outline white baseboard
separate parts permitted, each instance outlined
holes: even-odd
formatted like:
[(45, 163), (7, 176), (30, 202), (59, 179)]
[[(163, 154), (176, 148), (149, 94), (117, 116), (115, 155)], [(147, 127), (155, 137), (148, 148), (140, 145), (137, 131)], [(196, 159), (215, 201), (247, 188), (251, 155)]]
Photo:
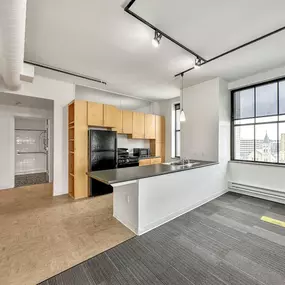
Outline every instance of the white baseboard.
[(214, 194), (198, 202), (191, 206), (180, 210), (167, 216), (152, 223), (151, 223), (144, 227), (140, 229), (140, 227), (137, 233), (135, 232), (137, 235), (141, 235), (146, 233), (178, 217), (203, 205), (209, 202), (226, 193), (230, 190), (227, 189), (226, 190)]

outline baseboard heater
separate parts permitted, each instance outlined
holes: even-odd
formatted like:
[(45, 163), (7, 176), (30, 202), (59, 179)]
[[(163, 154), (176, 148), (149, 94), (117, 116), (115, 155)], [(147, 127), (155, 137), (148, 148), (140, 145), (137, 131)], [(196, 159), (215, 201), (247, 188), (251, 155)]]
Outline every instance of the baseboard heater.
[(229, 191), (230, 191), (251, 196), (268, 200), (280, 203), (285, 204), (285, 192), (283, 192), (276, 190), (265, 188), (258, 187), (229, 181), (228, 186)]

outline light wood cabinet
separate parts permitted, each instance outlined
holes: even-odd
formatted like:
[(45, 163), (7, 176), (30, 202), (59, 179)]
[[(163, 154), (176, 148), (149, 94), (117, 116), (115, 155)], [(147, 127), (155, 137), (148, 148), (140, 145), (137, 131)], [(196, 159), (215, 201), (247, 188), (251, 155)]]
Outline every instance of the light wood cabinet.
[(144, 159), (139, 161), (139, 166), (142, 166), (151, 165), (151, 159)]
[(161, 162), (161, 158), (152, 158), (151, 160), (151, 164), (160, 164)]
[(87, 121), (89, 126), (104, 126), (104, 105), (102, 104), (97, 103), (93, 102), (87, 102)]
[(151, 114), (145, 114), (145, 139), (155, 139), (156, 135), (156, 116)]
[(145, 136), (145, 114), (140, 112), (133, 112), (133, 123), (132, 138), (143, 139)]
[(155, 116), (155, 136), (156, 142), (165, 142), (165, 121), (164, 117), (160, 116)]
[(69, 128), (68, 136), (69, 142), (69, 195), (75, 199), (83, 198), (88, 197), (89, 193), (88, 186), (88, 177), (86, 173), (88, 170), (88, 135), (87, 112), (88, 105), (86, 101), (74, 101), (68, 106)]
[(165, 122), (164, 117), (138, 112), (125, 111), (120, 110), (114, 106), (91, 102), (76, 100), (69, 104), (68, 109), (68, 141), (69, 155), (68, 153), (69, 165), (68, 167), (69, 173), (68, 181), (69, 195), (75, 199), (84, 198), (89, 197), (89, 180), (87, 175), (88, 169), (88, 126), (112, 128), (119, 133), (127, 134), (130, 138), (139, 139), (150, 139), (151, 154), (157, 158), (146, 159), (140, 160), (139, 166), (157, 164), (165, 161)]
[(160, 142), (156, 142), (156, 140), (152, 141), (151, 140), (150, 147), (151, 151), (151, 155), (155, 156), (159, 156), (161, 159), (161, 163), (164, 162), (165, 162), (165, 143)]
[(122, 113), (122, 133), (125, 134), (132, 134), (133, 128), (133, 112), (131, 111), (123, 110)]
[(122, 133), (122, 111), (115, 107), (116, 106), (108, 105), (104, 105), (104, 126), (107, 127), (114, 128), (118, 133)]

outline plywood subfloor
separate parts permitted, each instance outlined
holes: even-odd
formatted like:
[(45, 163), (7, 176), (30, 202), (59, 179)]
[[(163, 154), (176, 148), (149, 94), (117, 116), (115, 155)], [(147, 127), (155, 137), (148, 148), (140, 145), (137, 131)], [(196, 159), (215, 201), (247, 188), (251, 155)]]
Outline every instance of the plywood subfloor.
[(40, 284), (43, 285), (127, 285), (251, 285), (285, 285), (285, 228), (261, 221), (260, 217), (264, 215), (281, 220), (285, 220), (285, 205), (232, 193), (228, 193), (161, 226), (141, 236), (136, 237), (105, 252)]
[(84, 200), (74, 201), (67, 196), (52, 197), (52, 184), (42, 184), (0, 191), (0, 284), (10, 285), (19, 284), (35, 284), (52, 276), (133, 237), (133, 233), (112, 217), (112, 195), (108, 195)]

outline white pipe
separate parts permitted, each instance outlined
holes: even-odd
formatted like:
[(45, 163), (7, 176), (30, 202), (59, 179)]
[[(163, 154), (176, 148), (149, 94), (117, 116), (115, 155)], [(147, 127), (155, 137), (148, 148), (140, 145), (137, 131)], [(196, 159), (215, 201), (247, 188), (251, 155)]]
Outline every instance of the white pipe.
[(1, 0), (5, 2), (3, 2), (1, 11), (3, 14), (1, 15), (2, 21), (2, 55), (3, 65), (2, 74), (5, 85), (10, 89), (15, 90), (19, 89), (21, 85), (20, 77), (23, 67), (24, 54), (25, 32), (26, 12), (26, 8), (27, 0)]

